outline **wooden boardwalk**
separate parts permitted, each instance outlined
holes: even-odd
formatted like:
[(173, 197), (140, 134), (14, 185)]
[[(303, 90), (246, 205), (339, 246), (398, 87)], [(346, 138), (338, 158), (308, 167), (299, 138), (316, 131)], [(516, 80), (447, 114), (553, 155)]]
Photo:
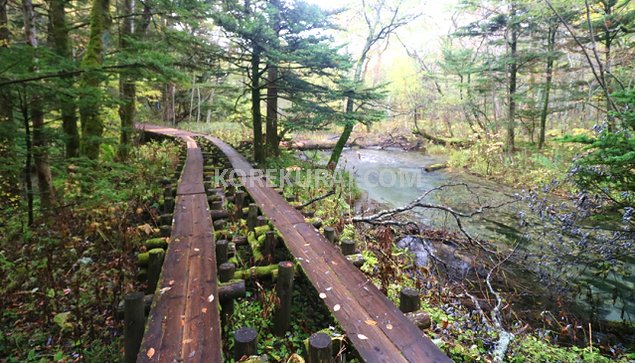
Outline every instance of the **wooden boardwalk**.
[(149, 132), (181, 138), (187, 143), (187, 157), (183, 172), (177, 188), (171, 241), (167, 250), (158, 287), (158, 292), (150, 312), (143, 341), (136, 362), (222, 362), (221, 351), (221, 332), (218, 305), (215, 253), (213, 242), (213, 232), (207, 199), (203, 184), (203, 161), (202, 152), (193, 138), (194, 134), (181, 131), (150, 126), (140, 126)]
[[(366, 276), (349, 262), (334, 245), (329, 242), (274, 190), (266, 185), (265, 181), (244, 157), (224, 142), (214, 137), (148, 125), (137, 125), (148, 131), (188, 139), (188, 163), (185, 173), (189, 170), (201, 171), (188, 187), (179, 188), (179, 192), (198, 190), (196, 185), (202, 177), (202, 163), (194, 162), (201, 151), (189, 143), (193, 136), (204, 137), (213, 143), (227, 156), (236, 172), (241, 176), (245, 188), (267, 217), (280, 232), (288, 249), (296, 258), (318, 292), (326, 295), (324, 301), (337, 320), (360, 355), (367, 362), (450, 362), (449, 358), (438, 349), (425, 334), (410, 322), (374, 285)], [(183, 347), (193, 343), (203, 350), (182, 348), (180, 355), (181, 359), (195, 362), (201, 351), (209, 352), (206, 344), (216, 344), (219, 356), (207, 355), (205, 361), (220, 361), (220, 338), (218, 328), (218, 311), (204, 302), (206, 293), (216, 294), (215, 263), (209, 263), (205, 266), (190, 265), (189, 269), (178, 264), (187, 255), (186, 248), (192, 250), (198, 245), (199, 251), (189, 254), (190, 264), (202, 261), (195, 258), (206, 253), (214, 262), (214, 252), (206, 238), (210, 228), (201, 229), (200, 222), (193, 215), (199, 205), (192, 201), (177, 221), (175, 214), (175, 227), (181, 223), (188, 226), (188, 231), (196, 230), (186, 242), (179, 242), (177, 251), (170, 253), (174, 246), (170, 245), (164, 266), (164, 273), (159, 288), (169, 287), (169, 281), (181, 279), (193, 282), (175, 291), (170, 290), (161, 296), (153, 311), (162, 308), (157, 312), (153, 312), (139, 356), (140, 361), (158, 361), (144, 357), (150, 347), (158, 347), (177, 342)], [(195, 311), (193, 300), (203, 301), (199, 307), (208, 307), (208, 314), (198, 336), (192, 333), (196, 317), (203, 318), (200, 312)], [(162, 317), (172, 317), (172, 312), (184, 311), (181, 334), (175, 321), (168, 325)], [(180, 212), (179, 201), (184, 204), (190, 199), (203, 194), (197, 193), (177, 198), (177, 212)], [(173, 237), (187, 236), (187, 231), (174, 232)], [(206, 273), (204, 277), (197, 279), (193, 276), (197, 271)], [(175, 267), (182, 276), (167, 272)], [(204, 292), (195, 292), (193, 288), (208, 289)], [(162, 357), (161, 361), (172, 361), (172, 357)], [(188, 168), (192, 151), (192, 167)], [(207, 343), (199, 342), (194, 339), (204, 339)], [(188, 223), (188, 212), (193, 219)], [(210, 251), (202, 250), (206, 244)], [(177, 333), (171, 333), (169, 329), (176, 329)]]

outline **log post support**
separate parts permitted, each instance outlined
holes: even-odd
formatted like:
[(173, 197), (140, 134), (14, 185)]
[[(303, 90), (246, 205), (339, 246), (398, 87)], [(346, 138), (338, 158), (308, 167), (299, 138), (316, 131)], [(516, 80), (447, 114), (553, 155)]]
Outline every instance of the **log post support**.
[(329, 242), (334, 243), (335, 241), (335, 229), (332, 227), (324, 227), (324, 235), (327, 240), (329, 240)]
[(318, 332), (311, 335), (309, 339), (309, 356), (308, 363), (333, 363), (333, 349), (331, 337), (327, 334), (322, 332)]
[(170, 237), (171, 235), (171, 229), (172, 229), (171, 225), (162, 225), (159, 227), (160, 231), (160, 236), (163, 237)]
[(276, 236), (274, 231), (266, 231), (265, 233), (265, 237), (264, 244), (262, 250), (264, 257), (270, 262), (272, 261), (276, 245)]
[(237, 362), (244, 356), (248, 357), (257, 354), (257, 333), (255, 329), (251, 328), (244, 327), (237, 330), (234, 334), (235, 343), (234, 352), (234, 358)]
[(276, 292), (278, 299), (277, 308), (274, 317), (274, 333), (279, 336), (284, 336), (289, 329), (291, 316), (291, 311), (293, 288), (293, 281), (295, 268), (293, 262), (289, 261), (283, 261), (278, 264), (278, 276), (276, 286)]
[(400, 299), (399, 308), (403, 313), (407, 313), (412, 312), (419, 310), (420, 306), (420, 298), (418, 290), (411, 288), (403, 288), (400, 292)]
[(132, 363), (136, 362), (137, 355), (143, 338), (145, 323), (144, 292), (134, 292), (125, 295), (124, 300), (124, 363)]
[(172, 213), (165, 213), (160, 216), (160, 224), (163, 225), (172, 225), (173, 215)]
[(165, 254), (164, 250), (160, 248), (156, 248), (149, 251), (148, 258), (147, 288), (146, 292), (149, 294), (154, 294), (157, 287), (157, 285), (161, 271)]
[(356, 249), (355, 241), (350, 239), (345, 239), (340, 241), (340, 247), (342, 254), (346, 256), (351, 255), (355, 253), (355, 247)]
[(225, 262), (221, 264), (220, 265), (218, 271), (219, 279), (221, 283), (223, 282), (227, 282), (234, 278), (234, 273), (235, 275), (236, 268), (234, 264), (230, 262)]
[(239, 191), (235, 194), (234, 205), (235, 203), (235, 208), (234, 215), (236, 219), (239, 219), (243, 217), (242, 214), (242, 208), (244, 207), (245, 197), (246, 193), (243, 191)]
[(174, 199), (172, 196), (168, 196), (164, 198), (163, 211), (165, 213), (172, 213), (174, 210)]
[(249, 232), (253, 231), (255, 227), (257, 224), (258, 210), (258, 206), (254, 203), (250, 203), (249, 206), (248, 214), (247, 219), (247, 224), (248, 230)]
[(216, 261), (218, 266), (228, 261), (228, 241), (223, 239), (216, 241), (216, 245), (215, 249), (216, 255)]

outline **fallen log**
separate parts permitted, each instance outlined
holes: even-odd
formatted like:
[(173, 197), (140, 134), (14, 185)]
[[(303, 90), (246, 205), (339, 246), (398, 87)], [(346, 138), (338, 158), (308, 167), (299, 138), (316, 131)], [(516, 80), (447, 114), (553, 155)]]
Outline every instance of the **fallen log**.
[(449, 166), (447, 163), (436, 163), (438, 164), (433, 164), (423, 167), (424, 171), (429, 172), (430, 172), (446, 168)]
[(417, 130), (413, 130), (413, 134), (421, 136), (425, 139), (428, 140), (434, 144), (438, 145), (447, 146), (453, 146), (461, 148), (466, 148), (472, 145), (472, 142), (467, 140), (447, 139), (435, 136), (430, 134), (423, 130), (419, 129)]

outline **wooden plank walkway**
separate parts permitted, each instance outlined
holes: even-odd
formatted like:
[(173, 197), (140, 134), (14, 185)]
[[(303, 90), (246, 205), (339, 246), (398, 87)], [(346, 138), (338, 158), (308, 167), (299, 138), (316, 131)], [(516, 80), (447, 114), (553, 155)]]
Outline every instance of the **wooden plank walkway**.
[[(214, 252), (207, 234), (211, 232), (209, 220), (203, 223), (209, 227), (201, 228), (202, 220), (196, 219), (204, 203), (194, 201), (205, 194), (198, 193), (198, 184), (202, 175), (202, 162), (198, 162), (200, 151), (191, 137), (198, 136), (204, 137), (213, 143), (226, 155), (241, 178), (245, 188), (282, 235), (287, 247), (296, 258), (318, 292), (326, 295), (324, 301), (336, 318), (359, 353), (366, 362), (451, 362), (446, 356), (385, 297), (364, 274), (346, 260), (336, 247), (329, 242), (274, 190), (267, 186), (264, 179), (241, 154), (222, 141), (214, 137), (150, 125), (136, 125), (148, 131), (182, 138), (188, 141), (188, 162), (185, 169), (186, 174), (192, 173), (187, 179), (184, 175), (180, 184), (175, 217), (175, 229), (164, 267), (164, 272), (159, 288), (172, 288), (162, 294), (153, 310), (139, 356), (139, 361), (202, 361), (202, 352), (209, 352), (209, 345), (216, 344), (218, 355), (205, 355), (205, 361), (220, 362), (220, 332), (218, 326), (218, 312), (214, 305), (204, 302), (208, 292), (216, 296), (215, 263), (196, 265), (204, 254), (214, 262)], [(170, 348), (169, 353), (177, 350), (171, 345), (183, 347), (178, 354), (147, 359), (147, 354), (152, 347)], [(174, 320), (180, 311), (183, 315), (181, 321)], [(196, 318), (200, 319), (202, 326), (196, 327)], [(200, 313), (207, 307), (207, 316)], [(188, 281), (181, 287), (180, 281)]]
[(280, 194), (266, 184), (264, 178), (254, 171), (248, 161), (234, 149), (219, 139), (211, 136), (204, 136), (226, 154), (234, 169), (243, 176), (242, 181), (246, 189), (275, 227), (279, 230), (288, 249), (296, 257), (307, 276), (318, 292), (326, 294), (324, 301), (336, 318), (359, 353), (366, 362), (422, 362), (420, 363), (452, 361), (437, 348), (426, 335), (407, 319), (389, 299), (360, 271), (345, 258), (336, 247), (332, 244), (310, 224), (306, 223), (301, 213), (287, 203)]
[(187, 157), (182, 176), (177, 187), (177, 196), (175, 204), (173, 230), (163, 266), (157, 294), (151, 310), (142, 344), (136, 362), (222, 362), (221, 349), (221, 332), (218, 305), (215, 252), (211, 217), (203, 184), (203, 161), (202, 152), (193, 138), (194, 134), (178, 130), (147, 125), (136, 125), (148, 132), (180, 138), (187, 142)]

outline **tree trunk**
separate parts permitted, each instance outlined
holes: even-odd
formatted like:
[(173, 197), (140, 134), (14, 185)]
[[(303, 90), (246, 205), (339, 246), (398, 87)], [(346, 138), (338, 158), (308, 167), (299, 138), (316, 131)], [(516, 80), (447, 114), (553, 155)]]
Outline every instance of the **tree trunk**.
[(550, 92), (552, 83), (553, 71), (554, 57), (553, 53), (555, 48), (555, 39), (557, 28), (557, 24), (551, 24), (549, 28), (547, 50), (548, 54), (547, 58), (546, 73), (546, 78), (543, 99), (543, 105), (540, 117), (540, 131), (538, 148), (542, 149), (545, 143), (546, 123), (548, 113)]
[[(65, 150), (67, 158), (79, 156), (80, 140), (77, 122), (76, 107), (74, 97), (59, 93), (59, 102), (63, 129), (65, 136)], [(65, 16), (64, 0), (51, 0), (49, 14), (52, 33), (52, 38), (55, 52), (66, 61), (71, 61), (71, 56), (69, 46), (68, 31)], [(74, 89), (74, 78), (71, 76), (61, 78), (61, 86), (68, 91)]]
[[(607, 92), (609, 95), (613, 92), (612, 85), (612, 77), (611, 73), (612, 65), (611, 49), (613, 37), (611, 29), (605, 25), (605, 68), (605, 80)], [(610, 98), (608, 96), (606, 100), (607, 118), (607, 125), (610, 132), (616, 131), (615, 118), (611, 113), (613, 106)], [(607, 18), (611, 18), (614, 2), (610, 1), (602, 2), (605, 6), (605, 14)]]
[(164, 87), (162, 94), (163, 105), (162, 110), (163, 108), (163, 119), (164, 123), (171, 125), (175, 125), (175, 108), (174, 104), (175, 94), (175, 85), (172, 83), (166, 83)]
[[(44, 127), (44, 113), (42, 109), (42, 101), (41, 97), (35, 96), (31, 96), (30, 102), (30, 115), (33, 127), (33, 158), (35, 163), (38, 186), (40, 196), (41, 208), (46, 211), (52, 206), (54, 198), (52, 179), (48, 158), (47, 148), (48, 148)], [(26, 43), (32, 47), (37, 49), (38, 44), (35, 25), (35, 15), (32, 0), (23, 0), (24, 23), (25, 39)]]
[[(346, 114), (349, 118), (344, 126), (343, 131), (332, 152), (329, 161), (328, 166), (331, 170), (335, 169), (339, 161), (342, 152), (354, 128), (354, 121), (350, 119), (350, 115), (352, 115), (354, 107), (354, 97), (352, 91), (346, 98)], [(366, 44), (358, 61), (356, 67), (353, 80), (356, 83), (362, 81), (362, 70), (368, 53), (372, 44), (372, 38), (370, 35), (367, 40)]]
[(254, 42), (251, 63), (251, 77), (252, 75), (251, 83), (251, 97), (252, 109), (253, 129), (254, 153), (254, 160), (259, 163), (264, 162), (265, 158), (264, 153), (262, 127), (262, 117), (260, 107), (260, 70), (259, 70), (261, 50), (259, 45)]
[[(131, 146), (131, 137), (134, 127), (135, 109), (136, 87), (133, 76), (124, 71), (120, 74), (119, 85), (120, 104), (119, 108), (120, 126), (120, 141), (118, 151), (118, 158), (123, 161), (128, 159)], [(133, 35), (134, 19), (132, 15), (134, 11), (134, 4), (133, 0), (123, 0), (121, 12), (124, 17), (121, 26), (119, 43), (121, 51), (127, 51), (130, 47), (130, 39)]]
[(83, 98), (80, 104), (80, 115), (82, 132), (81, 143), (81, 154), (92, 160), (98, 160), (101, 142), (104, 126), (100, 112), (102, 100), (102, 91), (100, 87), (103, 77), (99, 72), (94, 69), (102, 65), (103, 61), (103, 55), (106, 44), (104, 44), (105, 35), (108, 31), (110, 23), (109, 10), (109, 0), (93, 0), (90, 17), (90, 35), (87, 47), (82, 62), (82, 67), (87, 70), (82, 74), (82, 82)]
[(515, 147), (515, 122), (516, 102), (515, 98), (516, 94), (517, 82), (517, 45), (518, 29), (515, 8), (512, 4), (511, 13), (510, 11), (511, 32), (510, 51), (511, 61), (509, 74), (508, 115), (506, 146), (507, 151), (510, 156), (513, 152)]
[(278, 68), (274, 65), (269, 65), (268, 76), (266, 118), (266, 134), (267, 156), (279, 156), (278, 120), (278, 93), (276, 79), (278, 76)]

